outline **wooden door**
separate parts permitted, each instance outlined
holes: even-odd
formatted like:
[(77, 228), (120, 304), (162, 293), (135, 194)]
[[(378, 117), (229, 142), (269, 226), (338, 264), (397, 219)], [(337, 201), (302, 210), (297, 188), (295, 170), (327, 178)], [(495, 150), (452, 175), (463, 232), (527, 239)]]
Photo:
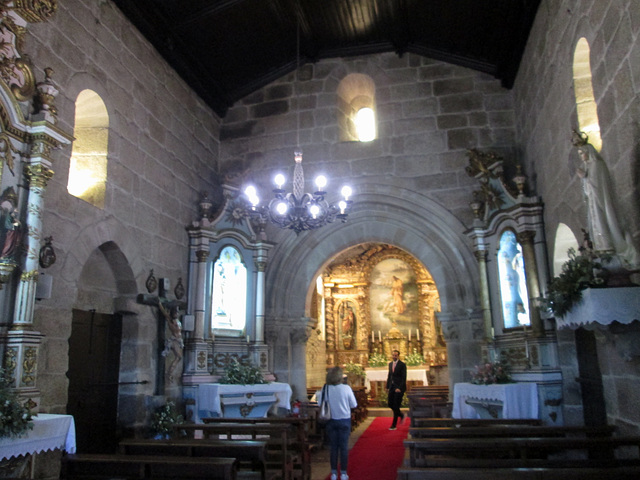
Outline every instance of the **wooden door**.
[(117, 445), (117, 437), (116, 433), (120, 350), (122, 323), (121, 317), (117, 315), (103, 314), (92, 311), (73, 310), (72, 331), (69, 341), (69, 369), (67, 375), (69, 379), (69, 386), (67, 410), (74, 418), (76, 427), (77, 449), (79, 453), (115, 453)]

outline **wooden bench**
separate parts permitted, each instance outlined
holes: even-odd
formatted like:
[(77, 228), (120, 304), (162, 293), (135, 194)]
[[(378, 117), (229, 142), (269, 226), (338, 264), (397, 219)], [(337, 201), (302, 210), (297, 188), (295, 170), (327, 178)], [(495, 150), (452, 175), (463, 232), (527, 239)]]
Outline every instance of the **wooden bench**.
[(410, 394), (407, 396), (409, 403), (409, 415), (411, 419), (420, 417), (439, 418), (449, 416), (452, 406), (451, 402), (445, 397), (438, 395)]
[[(230, 423), (237, 424), (251, 424), (255, 425), (262, 424), (287, 425), (295, 430), (295, 436), (289, 436), (287, 445), (289, 452), (297, 454), (294, 459), (293, 471), (300, 470), (301, 475), (303, 480), (310, 480), (311, 476), (311, 445), (309, 441), (310, 430), (315, 419), (308, 416), (301, 416), (297, 417), (278, 417), (256, 418), (234, 418), (212, 417), (202, 418), (203, 423), (209, 425)], [(295, 459), (300, 459), (297, 463)]]
[(504, 425), (531, 425), (538, 426), (542, 425), (542, 421), (539, 419), (464, 419), (416, 417), (411, 419), (411, 427), (471, 427)]
[(640, 466), (615, 466), (613, 467), (539, 468), (491, 468), (487, 470), (471, 468), (414, 468), (402, 467), (398, 469), (397, 480), (600, 480), (604, 478), (619, 480), (637, 480), (640, 476)]
[(289, 480), (294, 478), (294, 465), (301, 465), (300, 453), (290, 447), (297, 441), (297, 433), (289, 423), (257, 423), (229, 421), (225, 422), (204, 424), (181, 424), (174, 427), (177, 432), (184, 432), (191, 438), (195, 438), (200, 435), (204, 438), (235, 440), (265, 440), (267, 444), (267, 468), (278, 468), (281, 472), (283, 480)]
[(125, 455), (158, 455), (192, 457), (218, 457), (235, 458), (238, 462), (239, 474), (245, 465), (259, 472), (262, 480), (268, 479), (266, 464), (267, 446), (266, 441), (254, 441), (203, 439), (162, 439), (158, 440), (148, 439), (124, 439), (119, 444), (119, 453)]
[(63, 456), (62, 461), (61, 478), (67, 480), (94, 479), (138, 479), (185, 478), (223, 480), (237, 480), (237, 462), (235, 458), (203, 458), (168, 456), (143, 455), (95, 454), (72, 454)]
[(556, 437), (579, 436), (593, 437), (602, 436), (611, 436), (616, 428), (612, 426), (593, 427), (579, 426), (547, 426), (515, 425), (495, 425), (491, 426), (445, 427), (410, 427), (409, 432), (412, 438), (468, 438), (491, 437)]
[(503, 437), (477, 438), (422, 438), (405, 440), (404, 444), (409, 450), (409, 466), (414, 467), (428, 467), (433, 465), (434, 457), (440, 458), (444, 455), (454, 458), (518, 459), (523, 461), (529, 459), (545, 459), (549, 454), (587, 453), (589, 458), (608, 460), (614, 459), (616, 450), (622, 447), (632, 447), (635, 451), (635, 458), (638, 458), (640, 450), (640, 436), (635, 436), (621, 437), (543, 437), (519, 438)]

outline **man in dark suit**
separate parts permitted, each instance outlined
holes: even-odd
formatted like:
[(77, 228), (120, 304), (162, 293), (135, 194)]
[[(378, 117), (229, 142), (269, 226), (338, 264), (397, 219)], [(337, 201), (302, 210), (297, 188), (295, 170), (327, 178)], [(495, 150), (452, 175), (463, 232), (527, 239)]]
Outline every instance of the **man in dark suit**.
[(392, 353), (393, 361), (389, 363), (389, 369), (386, 387), (388, 394), (388, 404), (393, 412), (393, 421), (390, 430), (395, 430), (397, 423), (399, 417), (401, 423), (404, 419), (404, 416), (400, 410), (403, 396), (406, 389), (407, 368), (405, 363), (399, 360), (399, 351), (395, 349)]

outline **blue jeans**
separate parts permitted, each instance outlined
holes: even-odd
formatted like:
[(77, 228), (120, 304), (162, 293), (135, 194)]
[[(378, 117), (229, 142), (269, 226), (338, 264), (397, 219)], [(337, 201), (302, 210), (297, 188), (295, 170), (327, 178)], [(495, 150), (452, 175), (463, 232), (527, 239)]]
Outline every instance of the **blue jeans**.
[(330, 444), (330, 465), (332, 473), (337, 472), (338, 460), (338, 455), (340, 455), (340, 467), (341, 473), (347, 473), (348, 459), (348, 444), (351, 428), (351, 419), (341, 419), (337, 420), (333, 419), (327, 422), (326, 427), (326, 431)]

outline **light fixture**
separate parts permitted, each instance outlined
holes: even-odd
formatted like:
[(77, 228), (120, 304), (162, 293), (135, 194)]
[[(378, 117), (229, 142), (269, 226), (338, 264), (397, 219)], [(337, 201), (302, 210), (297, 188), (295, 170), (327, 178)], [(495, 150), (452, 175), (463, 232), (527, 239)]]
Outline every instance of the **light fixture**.
[[(297, 143), (298, 147), (294, 154), (295, 162), (292, 192), (286, 193), (283, 187), (286, 180), (283, 174), (277, 174), (274, 179), (276, 186), (272, 191), (274, 196), (267, 205), (262, 205), (255, 186), (251, 185), (244, 189), (245, 199), (248, 203), (245, 211), (247, 216), (261, 222), (269, 222), (284, 229), (292, 229), (298, 234), (303, 231), (316, 229), (339, 219), (345, 222), (352, 204), (350, 199), (353, 190), (348, 186), (343, 186), (341, 193), (344, 198), (337, 203), (329, 204), (325, 198), (327, 194), (325, 190), (327, 180), (324, 175), (320, 175), (315, 179), (316, 189), (315, 193), (304, 193), (304, 176), (302, 164), (302, 151), (299, 146), (299, 102), (297, 102)], [(299, 24), (297, 30), (297, 53), (296, 64), (299, 69)]]
[(302, 231), (315, 229), (339, 219), (345, 222), (351, 206), (352, 202), (349, 198), (353, 192), (349, 186), (344, 186), (341, 191), (343, 198), (336, 204), (329, 204), (325, 198), (327, 193), (324, 189), (327, 183), (327, 178), (320, 174), (315, 181), (317, 190), (313, 193), (304, 193), (304, 177), (302, 165), (302, 152), (298, 150), (295, 154), (295, 163), (293, 179), (293, 191), (288, 193), (282, 188), (285, 182), (285, 176), (278, 173), (274, 179), (276, 186), (273, 190), (273, 198), (265, 205), (261, 205), (256, 188), (252, 185), (247, 186), (244, 191), (246, 198), (250, 205), (247, 210), (247, 215), (262, 221), (268, 221), (282, 228), (294, 230), (297, 234)]

